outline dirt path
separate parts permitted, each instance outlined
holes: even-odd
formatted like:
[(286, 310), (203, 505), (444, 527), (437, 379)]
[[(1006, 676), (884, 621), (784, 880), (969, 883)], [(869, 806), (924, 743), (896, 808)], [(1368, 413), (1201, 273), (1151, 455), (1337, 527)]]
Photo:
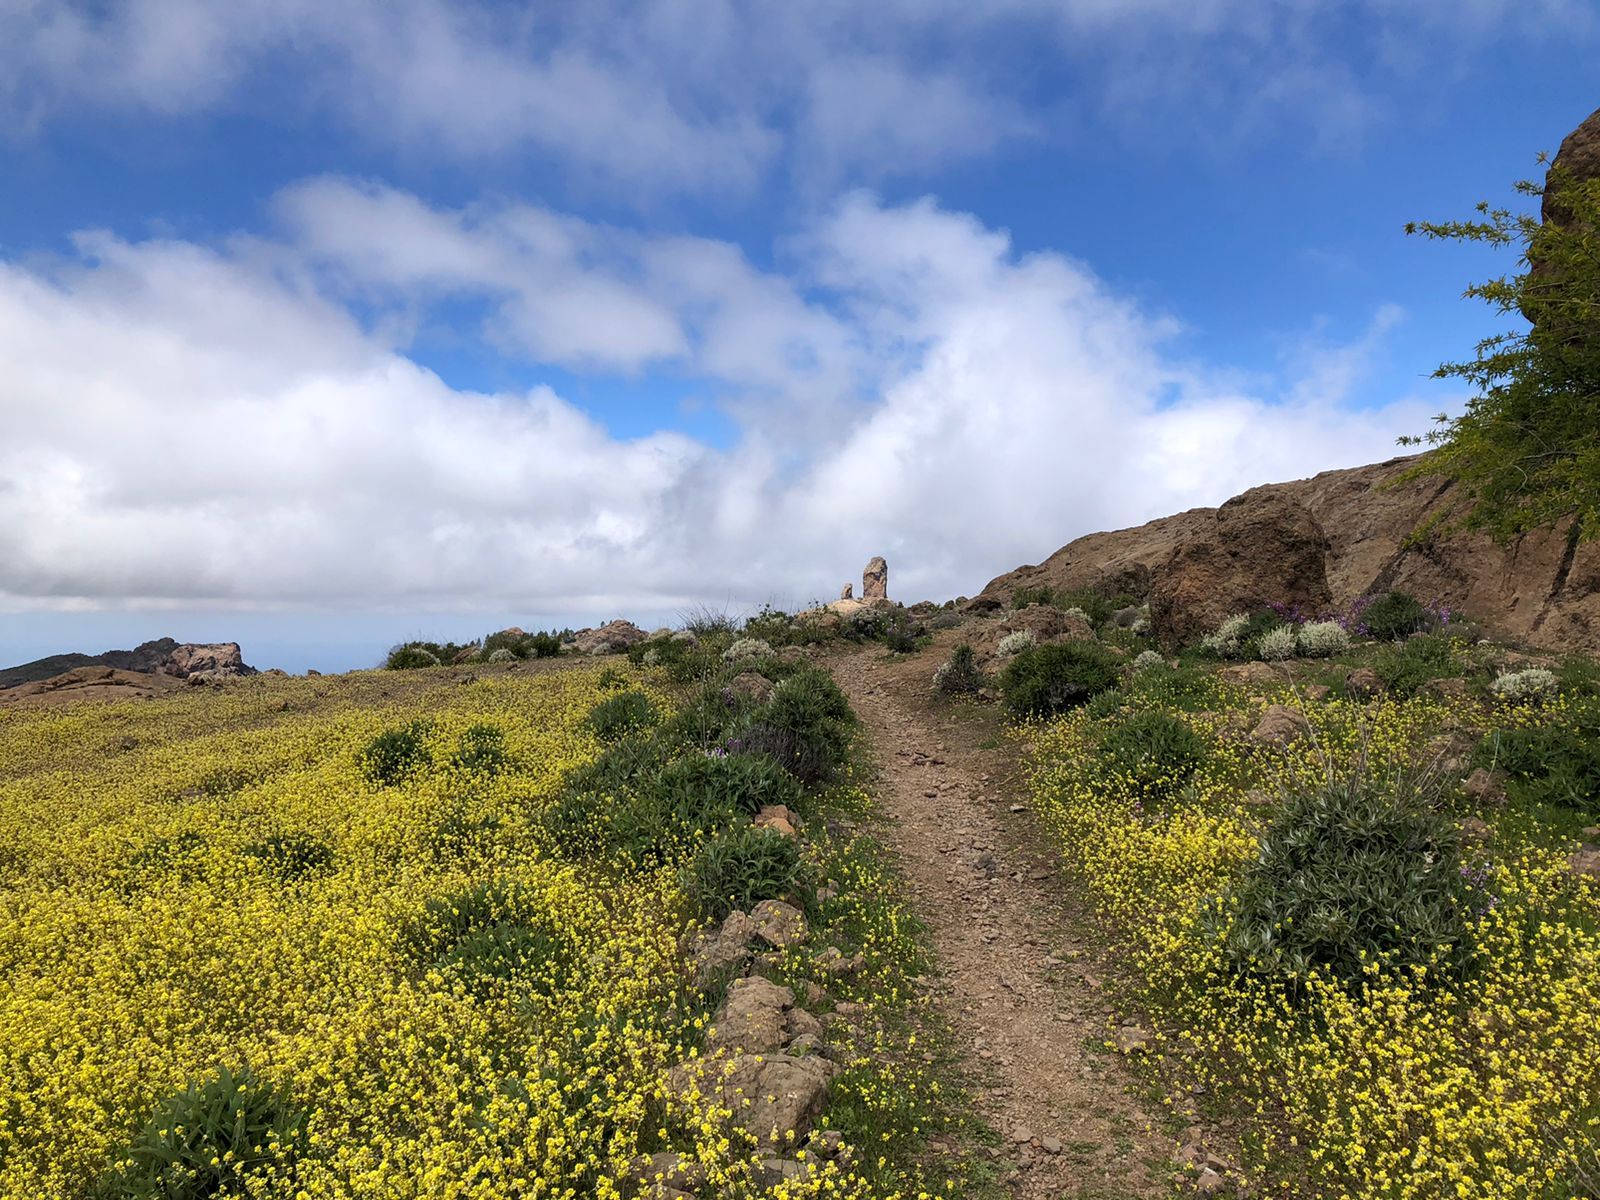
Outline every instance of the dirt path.
[(934, 657), (891, 661), (875, 645), (829, 663), (866, 727), (881, 775), (876, 793), (888, 819), (882, 834), (898, 853), (919, 913), (928, 924), (943, 978), (945, 1012), (985, 1085), (979, 1094), (984, 1115), (1005, 1139), (1000, 1154), (1016, 1165), (1007, 1178), (1017, 1197), (1083, 1200), (1131, 1200), (1170, 1194), (1166, 1180), (1172, 1145), (1156, 1118), (1131, 1092), (1129, 1073), (1119, 1055), (1105, 1048), (1112, 1016), (1086, 949), (1087, 932), (1074, 916), (1040, 832), (1027, 812), (1014, 749), (1001, 740), (997, 713), (944, 703), (929, 687)]

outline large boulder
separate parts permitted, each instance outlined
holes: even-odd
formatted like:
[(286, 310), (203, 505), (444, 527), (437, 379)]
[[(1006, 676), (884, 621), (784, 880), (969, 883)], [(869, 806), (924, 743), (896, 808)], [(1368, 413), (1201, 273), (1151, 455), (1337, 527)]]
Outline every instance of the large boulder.
[(623, 652), (648, 638), (648, 634), (633, 623), (622, 619), (616, 619), (600, 627), (582, 630), (575, 635), (574, 645), (578, 652), (586, 654), (597, 654)]
[(1231, 613), (1256, 610), (1274, 602), (1295, 606), (1311, 614), (1330, 608), (1333, 599), (1325, 570), (1330, 541), (1313, 513), (1286, 488), (1267, 488), (1227, 502), (1193, 536), (1178, 544), (1152, 574), (1148, 596), (1154, 633), (1168, 646), (1188, 645), (1219, 625)]
[(1600, 176), (1600, 109), (1597, 109), (1576, 128), (1564, 138), (1547, 174), (1547, 185), (1541, 204), (1542, 221), (1563, 225), (1571, 218), (1571, 211), (1560, 201), (1560, 188), (1549, 185), (1565, 174), (1569, 186), (1583, 183)]
[(160, 668), (161, 673), (186, 678), (196, 675), (203, 675), (213, 678), (255, 674), (254, 670), (243, 663), (239, 643), (184, 644), (174, 647)]
[(731, 1112), (730, 1122), (763, 1144), (775, 1146), (797, 1145), (812, 1130), (827, 1102), (828, 1088), (838, 1068), (829, 1060), (819, 1055), (756, 1054), (738, 1054), (728, 1059), (699, 1059), (678, 1065), (668, 1073), (668, 1089), (685, 1103), (707, 1100)]

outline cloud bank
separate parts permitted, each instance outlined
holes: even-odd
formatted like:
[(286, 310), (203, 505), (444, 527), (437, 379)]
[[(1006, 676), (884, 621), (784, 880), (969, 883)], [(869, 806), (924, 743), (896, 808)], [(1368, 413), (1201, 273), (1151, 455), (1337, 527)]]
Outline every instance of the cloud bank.
[[(1284, 0), (1009, 0), (979, 5), (948, 0), (753, 5), (731, 0), (617, 0), (530, 5), (454, 0), (126, 0), (0, 0), (0, 114), (8, 131), (30, 130), (82, 112), (182, 116), (205, 111), (240, 111), (320, 127), (328, 117), (369, 143), (459, 161), (539, 155), (592, 187), (637, 198), (665, 195), (749, 197), (771, 179), (828, 194), (840, 180), (875, 183), (1112, 126), (1172, 148), (1237, 139), (1345, 144), (1384, 118), (1387, 93), (1398, 85), (1431, 95), (1445, 69), (1469, 78), (1475, 58), (1511, 40), (1593, 37), (1598, 21), (1588, 0), (1362, 0), (1336, 5)], [(1039, 81), (1063, 72), (1073, 79), (1071, 108), (1041, 103)]]
[[(322, 177), (280, 194), (281, 235), (209, 245), (81, 233), (66, 261), (0, 264), (0, 606), (34, 611), (122, 604), (380, 607), (547, 612), (669, 611), (706, 598), (743, 603), (828, 596), (874, 552), (890, 556), (896, 593), (907, 600), (974, 592), (991, 574), (1044, 555), (1072, 536), (1222, 499), (1247, 485), (1384, 457), (1438, 405), (1408, 399), (1350, 414), (1362, 362), (1398, 317), (1384, 309), (1358, 342), (1306, 355), (1303, 368), (1243, 385), (1173, 354), (1174, 325), (1115, 294), (1084, 265), (1057, 253), (1018, 256), (1004, 233), (928, 200), (897, 206), (854, 192), (785, 242), (783, 270), (758, 270), (734, 244), (620, 230), (522, 203), (443, 209), (387, 187)], [(623, 440), (547, 387), (493, 395), (457, 389), (410, 357), (409, 335), (437, 306), (466, 304), (482, 314), (482, 338), (533, 363), (675, 372), (726, 404), (740, 435), (722, 450), (669, 431)]]

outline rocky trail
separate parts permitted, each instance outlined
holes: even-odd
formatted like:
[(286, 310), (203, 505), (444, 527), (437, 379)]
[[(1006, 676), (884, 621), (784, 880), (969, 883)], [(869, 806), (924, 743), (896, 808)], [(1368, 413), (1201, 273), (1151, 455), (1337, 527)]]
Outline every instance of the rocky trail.
[(1128, 1065), (1106, 1042), (1138, 1043), (1139, 1030), (1116, 1028), (1099, 973), (1088, 953), (1089, 928), (1074, 911), (1033, 815), (1028, 811), (1015, 748), (1001, 737), (1001, 719), (991, 710), (947, 703), (930, 690), (931, 657), (890, 660), (874, 645), (829, 663), (864, 724), (880, 776), (875, 789), (886, 820), (881, 835), (896, 851), (918, 913), (927, 924), (940, 969), (944, 1012), (978, 1080), (979, 1110), (1003, 1138), (997, 1156), (1011, 1194), (1029, 1200), (1126, 1200), (1167, 1194), (1173, 1142), (1161, 1127), (1160, 1106), (1141, 1103)]

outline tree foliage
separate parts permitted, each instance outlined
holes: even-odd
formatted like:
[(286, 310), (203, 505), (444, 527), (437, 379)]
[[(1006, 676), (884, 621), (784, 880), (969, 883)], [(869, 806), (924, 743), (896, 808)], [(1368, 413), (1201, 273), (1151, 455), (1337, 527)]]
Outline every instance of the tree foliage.
[(1527, 196), (1559, 195), (1550, 220), (1478, 204), (1479, 220), (1409, 223), (1406, 232), (1430, 238), (1521, 248), (1520, 273), (1469, 286), (1464, 296), (1483, 300), (1500, 314), (1523, 316), (1527, 326), (1483, 339), (1471, 360), (1442, 364), (1434, 377), (1464, 379), (1476, 392), (1460, 416), (1439, 415), (1436, 428), (1402, 444), (1430, 444), (1437, 448), (1401, 478), (1444, 477), (1458, 485), (1465, 502), (1445, 519), (1453, 525), (1484, 531), (1503, 543), (1532, 530), (1570, 523), (1571, 537), (1584, 542), (1600, 535), (1600, 179), (1576, 180), (1557, 162), (1542, 185), (1525, 181), (1515, 186)]

